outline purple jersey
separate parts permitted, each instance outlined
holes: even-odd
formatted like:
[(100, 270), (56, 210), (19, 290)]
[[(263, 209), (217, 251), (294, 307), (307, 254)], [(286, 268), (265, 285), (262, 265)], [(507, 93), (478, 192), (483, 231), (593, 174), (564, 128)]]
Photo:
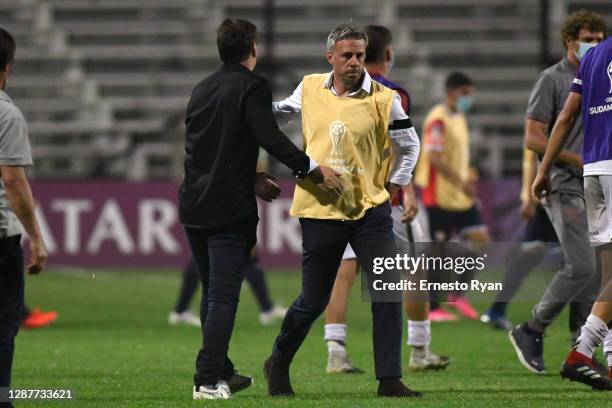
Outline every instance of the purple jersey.
[(374, 73), (370, 73), (372, 79), (381, 84), (393, 90), (397, 91), (400, 96), (402, 102), (402, 106), (406, 114), (410, 115), (411, 106), (411, 102), (410, 97), (408, 93), (404, 88), (397, 84), (389, 80), (383, 76), (379, 74)]
[(583, 163), (588, 164), (603, 161), (612, 160), (612, 36), (599, 45), (589, 50), (581, 62), (579, 71), (571, 86), (571, 91), (582, 95), (582, 112), (584, 137), (583, 148)]

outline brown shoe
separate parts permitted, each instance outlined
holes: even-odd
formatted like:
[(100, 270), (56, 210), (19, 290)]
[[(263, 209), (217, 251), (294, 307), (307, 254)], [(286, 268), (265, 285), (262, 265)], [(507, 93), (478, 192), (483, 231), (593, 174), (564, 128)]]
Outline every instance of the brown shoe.
[(384, 397), (409, 397), (420, 398), (424, 397), (423, 393), (409, 389), (400, 379), (394, 378), (396, 379), (384, 379), (380, 380), (377, 395)]
[(290, 383), (289, 372), (289, 363), (285, 357), (274, 353), (265, 361), (263, 369), (264, 376), (268, 384), (268, 392), (270, 396), (294, 396), (295, 394)]

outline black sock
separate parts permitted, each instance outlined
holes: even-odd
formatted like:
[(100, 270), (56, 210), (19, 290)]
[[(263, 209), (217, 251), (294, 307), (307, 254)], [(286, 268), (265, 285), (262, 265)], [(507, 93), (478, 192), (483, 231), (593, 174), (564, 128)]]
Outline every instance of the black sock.
[(490, 308), (490, 311), (494, 314), (495, 314), (499, 316), (505, 316), (506, 314), (506, 310), (508, 303), (506, 302), (494, 302)]
[(192, 299), (198, 287), (198, 283), (200, 279), (199, 273), (197, 267), (195, 263), (192, 259), (189, 265), (185, 269), (182, 276), (182, 280), (179, 298), (176, 305), (175, 310), (177, 313), (181, 313), (187, 310)]
[(251, 257), (247, 263), (246, 279), (252, 290), (262, 313), (272, 310), (273, 304), (270, 298), (266, 281), (263, 270), (259, 267), (256, 257)]

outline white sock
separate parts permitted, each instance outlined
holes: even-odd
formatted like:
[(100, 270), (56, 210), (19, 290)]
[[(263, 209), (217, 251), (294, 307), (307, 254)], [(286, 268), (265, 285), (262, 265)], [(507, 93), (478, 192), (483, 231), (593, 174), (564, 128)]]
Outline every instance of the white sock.
[(606, 356), (609, 368), (610, 367), (612, 367), (612, 330), (609, 329), (607, 334), (604, 340), (604, 353)]
[(431, 339), (431, 328), (429, 320), (421, 321), (408, 320), (408, 336), (407, 345), (415, 347), (428, 347), (430, 343)]
[(578, 337), (576, 351), (590, 358), (592, 358), (595, 348), (602, 343), (604, 339), (608, 334), (609, 330), (605, 322), (604, 322), (598, 317), (592, 314), (590, 314), (587, 319), (586, 323), (582, 327), (580, 336)]
[(324, 327), (324, 339), (326, 342), (330, 340), (338, 341), (346, 345), (347, 329), (347, 324), (326, 324)]

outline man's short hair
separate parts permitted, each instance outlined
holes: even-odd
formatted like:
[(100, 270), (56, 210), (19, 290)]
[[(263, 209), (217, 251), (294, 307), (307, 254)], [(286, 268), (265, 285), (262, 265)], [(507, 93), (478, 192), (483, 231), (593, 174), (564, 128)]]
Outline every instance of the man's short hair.
[(364, 31), (353, 24), (349, 23), (345, 24), (342, 24), (338, 26), (333, 30), (329, 33), (327, 40), (327, 51), (331, 53), (334, 49), (337, 42), (347, 39), (363, 40), (368, 44), (368, 36)]
[(587, 29), (592, 32), (603, 32), (606, 36), (607, 27), (604, 19), (598, 14), (585, 9), (581, 9), (570, 14), (565, 21), (561, 30), (561, 35), (564, 46), (566, 46), (566, 40), (578, 40), (579, 32), (583, 29)]
[(247, 59), (252, 52), (254, 45), (257, 41), (257, 30), (254, 24), (246, 20), (225, 18), (217, 30), (217, 43), (220, 59), (226, 63), (239, 63)]
[(445, 89), (448, 91), (454, 90), (461, 87), (466, 86), (470, 86), (474, 84), (472, 79), (463, 73), (461, 72), (451, 72), (447, 77), (445, 83)]
[(392, 44), (392, 35), (389, 29), (383, 26), (377, 25), (369, 25), (364, 28), (368, 39), (365, 62), (368, 63), (373, 63), (384, 62), (386, 48)]
[(16, 48), (16, 44), (14, 39), (10, 33), (4, 29), (0, 28), (0, 70), (4, 71), (7, 65), (13, 63)]

